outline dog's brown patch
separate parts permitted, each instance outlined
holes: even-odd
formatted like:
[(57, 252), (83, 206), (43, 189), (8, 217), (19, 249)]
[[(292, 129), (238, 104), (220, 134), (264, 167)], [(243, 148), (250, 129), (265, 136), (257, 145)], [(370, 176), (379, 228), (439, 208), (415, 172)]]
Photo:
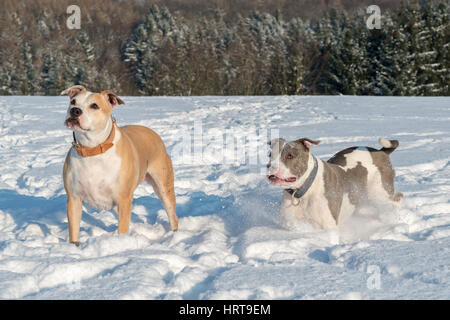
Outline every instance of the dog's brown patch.
[(382, 150), (377, 150), (375, 151), (371, 151), (370, 154), (372, 158), (373, 163), (377, 168), (380, 172), (382, 185), (388, 194), (391, 199), (394, 200), (394, 185), (395, 171), (392, 166), (390, 159), (387, 153)]
[(324, 182), (325, 196), (328, 202), (328, 206), (331, 213), (337, 224), (342, 202), (344, 189), (342, 185), (342, 179), (345, 174), (344, 170), (334, 165), (328, 165), (324, 162), (324, 169), (323, 176)]
[(357, 147), (352, 147), (343, 150), (337, 153), (331, 158), (326, 162), (334, 164), (341, 166), (346, 166), (347, 162), (345, 155), (354, 151)]
[(309, 150), (303, 143), (298, 141), (288, 143), (283, 149), (280, 159), (286, 166), (286, 167), (290, 169), (291, 173), (297, 177), (301, 177), (306, 171), (308, 167)]
[(345, 192), (348, 193), (350, 203), (356, 206), (358, 205), (362, 198), (366, 196), (367, 194), (368, 171), (359, 161), (354, 168), (346, 170), (344, 178)]
[[(324, 182), (325, 196), (328, 202), (329, 209), (336, 222), (338, 222), (339, 215), (341, 208), (344, 194), (348, 194), (349, 200), (352, 205), (357, 206), (361, 200), (367, 195), (367, 190), (368, 170), (359, 161), (355, 167), (347, 170), (345, 170), (335, 164), (324, 163), (324, 171), (323, 176)], [(342, 158), (346, 157), (338, 157), (334, 160), (342, 162)], [(351, 152), (346, 149), (344, 154)]]

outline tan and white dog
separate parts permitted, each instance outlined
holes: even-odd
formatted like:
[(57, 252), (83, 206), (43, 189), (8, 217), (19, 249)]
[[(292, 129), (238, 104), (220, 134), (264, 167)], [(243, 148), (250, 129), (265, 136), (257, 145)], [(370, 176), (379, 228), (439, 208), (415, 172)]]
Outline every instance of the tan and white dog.
[(284, 193), (281, 208), (281, 215), (284, 222), (295, 220), (301, 220), (306, 221), (321, 229), (331, 229), (336, 227), (352, 214), (359, 204), (364, 200), (389, 201), (395, 204), (399, 204), (404, 195), (394, 192), (394, 182), (395, 172), (388, 156), (398, 147), (398, 140), (379, 139), (382, 146), (380, 150), (368, 147), (356, 147), (348, 148), (339, 152), (326, 162), (316, 158), (310, 151), (312, 145), (317, 145), (321, 141), (315, 141), (307, 138), (303, 138), (288, 143), (283, 139), (275, 139), (269, 142), (271, 148), (270, 162), (267, 166), (267, 177), (271, 184), (284, 188)]
[(94, 208), (107, 210), (114, 208), (118, 215), (118, 234), (128, 233), (132, 207), (133, 193), (137, 186), (144, 181), (150, 183), (163, 204), (168, 215), (171, 230), (177, 230), (178, 226), (174, 188), (174, 177), (171, 159), (167, 153), (163, 141), (153, 130), (143, 126), (133, 125), (118, 127), (111, 115), (113, 108), (118, 105), (124, 103), (117, 95), (110, 91), (103, 91), (99, 93), (93, 93), (88, 91), (82, 86), (77, 85), (64, 90), (61, 95), (69, 94), (70, 102), (65, 121), (65, 125), (73, 130), (74, 142), (66, 157), (63, 172), (64, 187), (67, 193), (67, 212), (69, 228), (69, 241), (79, 246), (79, 233), (82, 211), (82, 202)]

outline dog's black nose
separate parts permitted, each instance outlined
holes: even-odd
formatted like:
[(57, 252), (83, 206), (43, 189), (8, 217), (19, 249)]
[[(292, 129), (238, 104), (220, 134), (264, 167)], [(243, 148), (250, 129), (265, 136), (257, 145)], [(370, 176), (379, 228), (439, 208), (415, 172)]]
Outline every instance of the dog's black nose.
[(80, 108), (74, 107), (75, 108), (71, 108), (70, 113), (71, 116), (74, 117), (78, 117), (82, 114), (82, 110)]

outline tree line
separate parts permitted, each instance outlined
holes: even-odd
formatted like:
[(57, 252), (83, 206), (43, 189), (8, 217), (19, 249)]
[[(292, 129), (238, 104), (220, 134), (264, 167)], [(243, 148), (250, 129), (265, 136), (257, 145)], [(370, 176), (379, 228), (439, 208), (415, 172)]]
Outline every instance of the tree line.
[(292, 95), (315, 94), (376, 95), (449, 95), (449, 63), (450, 30), (448, 1), (411, 1), (381, 13), (381, 29), (368, 29), (366, 23), (368, 15), (363, 8), (348, 10), (332, 8), (319, 18), (295, 17), (292, 12), (285, 19), (282, 10), (238, 12), (231, 16), (219, 6), (203, 15), (191, 16), (185, 12), (154, 4), (150, 5), (144, 12), (138, 2), (125, 6), (119, 1), (98, 0), (88, 12), (82, 13), (82, 25), (80, 30), (68, 30), (65, 24), (67, 15), (62, 4), (53, 1), (51, 5), (30, 7), (18, 0), (6, 4), (0, 15), (0, 95), (56, 95), (69, 85), (80, 84), (92, 90), (112, 89), (123, 95)]

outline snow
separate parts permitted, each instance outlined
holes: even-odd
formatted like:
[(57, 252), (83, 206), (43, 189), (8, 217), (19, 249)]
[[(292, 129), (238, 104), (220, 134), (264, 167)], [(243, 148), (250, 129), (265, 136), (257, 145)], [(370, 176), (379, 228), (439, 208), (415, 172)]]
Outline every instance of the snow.
[[(180, 231), (170, 232), (166, 213), (150, 186), (142, 185), (136, 190), (129, 235), (117, 236), (117, 215), (112, 211), (100, 211), (84, 206), (79, 247), (69, 244), (65, 206), (66, 199), (61, 176), (64, 159), (71, 142), (71, 132), (63, 127), (63, 122), (68, 102), (67, 97), (0, 97), (0, 298), (9, 299), (450, 299), (450, 161), (450, 98), (375, 97), (123, 97), (126, 104), (113, 111), (118, 123), (147, 125), (160, 134), (173, 158)], [(278, 213), (282, 191), (268, 185), (263, 174), (267, 160), (266, 142), (277, 134), (289, 140), (304, 137), (321, 140), (321, 144), (313, 148), (315, 155), (323, 159), (346, 147), (357, 145), (378, 147), (378, 137), (398, 139), (401, 146), (390, 156), (397, 172), (396, 189), (405, 195), (402, 209), (380, 206), (364, 207), (339, 230), (322, 231), (300, 221), (284, 229)]]

